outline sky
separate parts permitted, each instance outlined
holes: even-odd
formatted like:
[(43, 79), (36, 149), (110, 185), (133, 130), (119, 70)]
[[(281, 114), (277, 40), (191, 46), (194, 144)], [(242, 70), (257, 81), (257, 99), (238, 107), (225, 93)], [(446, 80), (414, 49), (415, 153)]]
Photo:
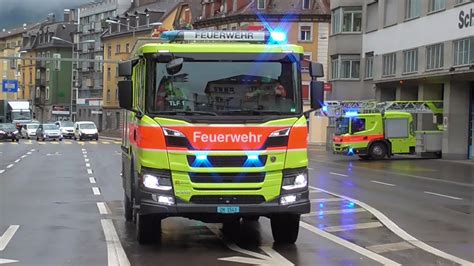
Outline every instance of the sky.
[(56, 20), (62, 20), (63, 16), (63, 10), (69, 8), (74, 8), (84, 3), (93, 2), (93, 0), (0, 0), (0, 32), (3, 28), (7, 29), (19, 27), (25, 23), (34, 23), (45, 20), (49, 13), (56, 13)]

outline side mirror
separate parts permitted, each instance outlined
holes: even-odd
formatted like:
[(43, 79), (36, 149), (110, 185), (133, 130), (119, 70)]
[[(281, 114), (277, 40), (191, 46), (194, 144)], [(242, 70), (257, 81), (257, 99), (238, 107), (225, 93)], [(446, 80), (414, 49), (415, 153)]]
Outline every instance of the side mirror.
[(132, 61), (126, 61), (124, 62), (120, 62), (118, 65), (118, 76), (123, 77), (131, 77), (132, 75)]
[(133, 97), (132, 92), (132, 81), (128, 80), (123, 80), (125, 81), (120, 81), (118, 82), (118, 86), (119, 106), (122, 108), (130, 111), (133, 109), (132, 102)]
[(320, 63), (314, 62), (310, 62), (310, 76), (313, 78), (317, 78), (324, 77), (324, 72), (323, 65)]
[(320, 81), (311, 81), (310, 85), (311, 109), (314, 110), (320, 109), (323, 105), (324, 97), (324, 82)]
[(170, 75), (174, 75), (180, 72), (182, 68), (184, 61), (184, 59), (182, 58), (177, 58), (172, 60), (166, 64), (167, 73)]

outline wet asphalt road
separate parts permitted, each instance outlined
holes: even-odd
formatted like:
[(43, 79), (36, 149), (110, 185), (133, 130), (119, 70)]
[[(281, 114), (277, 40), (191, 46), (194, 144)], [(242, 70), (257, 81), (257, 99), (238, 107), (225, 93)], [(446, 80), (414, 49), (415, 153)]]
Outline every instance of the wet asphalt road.
[[(139, 246), (134, 239), (134, 224), (124, 222), (120, 170), (120, 146), (112, 141), (102, 140), (98, 142), (81, 142), (68, 141), (39, 144), (34, 141), (22, 141), (18, 144), (0, 143), (0, 265), (8, 259), (19, 261), (8, 265), (113, 265), (114, 259), (133, 265), (233, 265), (258, 264), (281, 265), (373, 265), (387, 264), (430, 265), (455, 265), (474, 261), (473, 197), (474, 193), (474, 166), (435, 160), (398, 160), (375, 162), (364, 162), (351, 158), (335, 156), (316, 150), (310, 151), (312, 213), (303, 216), (298, 242), (292, 246), (274, 246), (268, 219), (262, 218), (257, 222), (243, 222), (238, 231), (231, 234), (223, 234), (219, 224), (206, 224), (196, 221), (178, 218), (165, 219), (163, 223), (163, 235), (160, 244), (149, 246)], [(426, 243), (431, 249), (410, 240), (375, 211), (380, 212), (413, 237)], [(125, 252), (125, 258), (120, 256), (121, 247)]]

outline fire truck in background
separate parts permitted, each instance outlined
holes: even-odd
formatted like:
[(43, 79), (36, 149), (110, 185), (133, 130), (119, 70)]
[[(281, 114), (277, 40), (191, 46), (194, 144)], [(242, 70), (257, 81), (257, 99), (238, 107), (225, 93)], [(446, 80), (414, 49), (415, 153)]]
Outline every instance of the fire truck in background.
[(301, 46), (286, 44), (286, 36), (283, 32), (223, 31), (170, 31), (162, 33), (160, 38), (140, 47), (135, 59), (119, 64), (119, 75), (126, 78), (118, 83), (120, 106), (128, 111), (124, 121), (123, 142), (123, 177), (125, 216), (126, 220), (135, 222), (138, 242), (142, 244), (156, 241), (161, 231), (161, 221), (168, 217), (177, 216), (209, 222), (223, 222), (225, 229), (238, 230), (241, 219), (258, 219), (261, 215), (270, 218), (273, 237), (278, 243), (294, 243), (297, 239), (299, 229), (300, 215), (310, 211), (308, 184), (307, 125), (306, 115), (321, 107), (323, 98), (323, 83), (315, 79), (324, 75), (322, 65), (314, 62), (310, 64), (311, 86), (311, 111), (303, 112), (301, 69), (304, 51)]

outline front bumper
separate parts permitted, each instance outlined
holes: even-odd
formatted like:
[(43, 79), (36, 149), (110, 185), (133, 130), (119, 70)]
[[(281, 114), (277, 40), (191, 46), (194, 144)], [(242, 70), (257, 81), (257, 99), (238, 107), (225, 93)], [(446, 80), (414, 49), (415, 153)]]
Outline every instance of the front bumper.
[(61, 139), (64, 137), (61, 135), (44, 135), (44, 139)]
[[(152, 193), (141, 191), (140, 210), (140, 214), (158, 214), (167, 217), (176, 216), (194, 218), (207, 218), (212, 220), (230, 216), (270, 216), (274, 214), (280, 214), (284, 213), (293, 214), (304, 214), (310, 212), (309, 190), (294, 194), (298, 194), (298, 200), (288, 205), (283, 205), (279, 204), (281, 196), (271, 201), (258, 204), (200, 204), (185, 202), (175, 197), (176, 203), (173, 205), (163, 205), (154, 200), (155, 197)], [(240, 210), (238, 213), (228, 214), (217, 213), (218, 207), (235, 207), (236, 205)]]
[(333, 152), (334, 154), (353, 155), (367, 155), (367, 148), (350, 147), (352, 146), (345, 144), (339, 144), (335, 143), (334, 145), (333, 143)]
[(62, 132), (63, 137), (73, 137), (74, 136), (74, 132)]
[(82, 134), (79, 136), (83, 139), (94, 139), (98, 138), (98, 134)]

